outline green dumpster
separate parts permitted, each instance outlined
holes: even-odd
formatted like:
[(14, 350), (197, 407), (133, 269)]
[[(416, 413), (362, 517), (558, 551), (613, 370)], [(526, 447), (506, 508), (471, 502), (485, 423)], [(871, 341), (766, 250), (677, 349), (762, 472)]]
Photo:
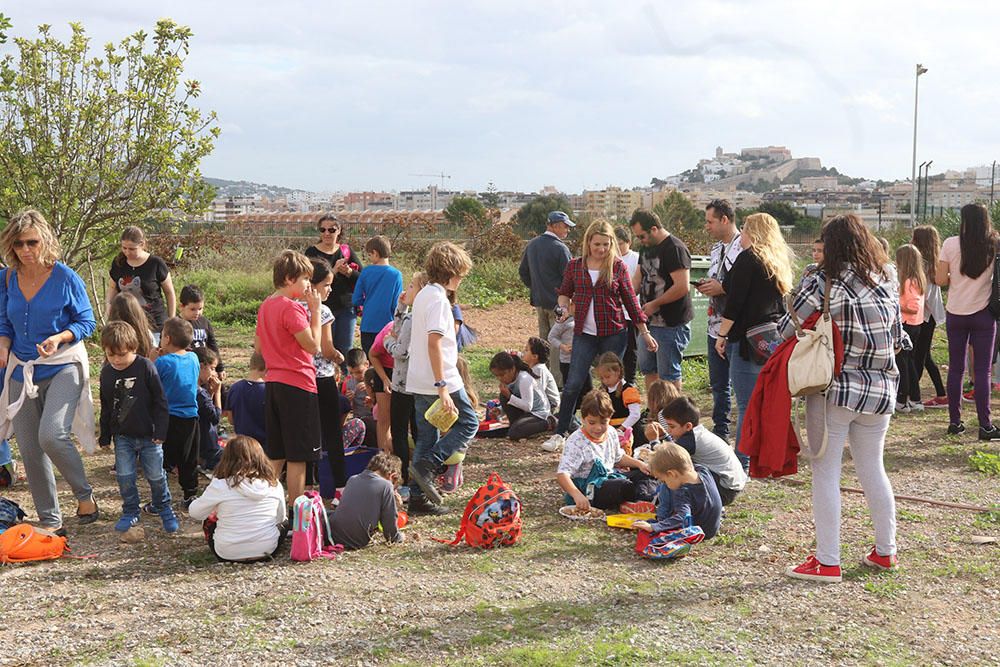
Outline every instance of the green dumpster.
[[(692, 286), (690, 292), (693, 306), (694, 318), (691, 323), (691, 339), (684, 353), (684, 357), (703, 356), (707, 355), (707, 313), (709, 302), (709, 298), (703, 295)], [(707, 277), (711, 257), (700, 255), (692, 255), (692, 264), (690, 272), (690, 281), (697, 281)]]

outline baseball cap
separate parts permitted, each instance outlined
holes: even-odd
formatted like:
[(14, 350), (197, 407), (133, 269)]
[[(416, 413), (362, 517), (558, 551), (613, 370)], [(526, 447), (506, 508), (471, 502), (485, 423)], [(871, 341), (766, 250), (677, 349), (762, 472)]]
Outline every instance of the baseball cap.
[(561, 222), (566, 224), (570, 227), (575, 227), (575, 224), (565, 212), (559, 211), (554, 211), (548, 214), (548, 224), (553, 224)]

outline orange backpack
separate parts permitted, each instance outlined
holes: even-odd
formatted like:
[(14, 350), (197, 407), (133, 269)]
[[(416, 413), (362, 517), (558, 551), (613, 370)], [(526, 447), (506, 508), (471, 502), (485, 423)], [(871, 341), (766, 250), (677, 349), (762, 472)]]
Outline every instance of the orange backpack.
[(469, 546), (481, 548), (493, 548), (498, 546), (513, 545), (519, 540), (522, 527), (520, 514), (521, 504), (518, 497), (496, 472), (489, 474), (486, 484), (480, 487), (466, 506), (459, 529), (451, 542), (435, 538), (439, 542), (447, 543), (453, 546), (459, 544), (464, 537)]
[(45, 530), (34, 527), (28, 524), (17, 524), (0, 534), (0, 563), (15, 563), (33, 561), (50, 560), (59, 558), (68, 550), (66, 538)]

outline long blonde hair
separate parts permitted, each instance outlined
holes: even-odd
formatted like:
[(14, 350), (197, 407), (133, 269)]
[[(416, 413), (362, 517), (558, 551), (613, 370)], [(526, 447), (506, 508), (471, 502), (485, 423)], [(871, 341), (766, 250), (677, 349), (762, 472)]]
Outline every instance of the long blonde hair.
[(912, 280), (919, 288), (921, 294), (926, 293), (927, 280), (923, 264), (923, 259), (918, 248), (912, 244), (902, 244), (895, 252), (898, 279), (901, 294), (907, 280)]
[(14, 249), (14, 242), (24, 233), (31, 229), (35, 229), (39, 234), (41, 241), (38, 255), (39, 263), (49, 269), (61, 258), (61, 248), (57, 235), (41, 213), (34, 209), (25, 209), (12, 216), (0, 235), (0, 250), (7, 265), (18, 271), (22, 265)]
[(597, 219), (587, 229), (584, 235), (582, 244), (582, 257), (585, 262), (590, 254), (590, 242), (593, 237), (599, 235), (608, 237), (610, 246), (608, 254), (599, 271), (598, 282), (603, 282), (608, 286), (612, 285), (614, 264), (618, 256), (618, 249), (614, 229), (607, 219)]
[(793, 284), (792, 251), (785, 241), (775, 218), (766, 213), (755, 213), (747, 216), (740, 233), (747, 236), (750, 242), (750, 249), (761, 263), (768, 278), (773, 280), (780, 294), (785, 295), (791, 291)]

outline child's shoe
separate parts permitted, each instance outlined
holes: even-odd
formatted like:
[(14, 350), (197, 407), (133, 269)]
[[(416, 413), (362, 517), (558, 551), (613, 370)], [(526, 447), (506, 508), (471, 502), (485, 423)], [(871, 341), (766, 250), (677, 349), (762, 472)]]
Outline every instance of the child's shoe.
[(181, 503), (181, 506), (184, 512), (187, 512), (192, 502), (196, 499), (197, 495), (191, 495), (184, 498)]
[(937, 396), (923, 401), (924, 408), (948, 408), (948, 401), (947, 396)]
[(907, 403), (910, 412), (924, 412), (924, 404), (919, 401), (908, 400)]
[(118, 532), (123, 533), (139, 523), (139, 514), (123, 514), (116, 524), (114, 529)]
[(896, 555), (885, 556), (879, 555), (874, 547), (873, 547), (869, 554), (862, 558), (862, 562), (864, 565), (885, 571), (895, 570), (898, 566), (898, 559)]
[(970, 403), (975, 401), (975, 392), (974, 388), (973, 388), (962, 394), (962, 400), (966, 402), (970, 402)]
[(981, 441), (985, 441), (1000, 440), (1000, 429), (991, 423), (988, 429), (981, 426), (980, 425), (978, 439)]
[(441, 490), (445, 493), (451, 493), (456, 491), (463, 485), (462, 462), (454, 465), (449, 466), (443, 476), (442, 486)]
[(565, 436), (558, 434), (553, 434), (542, 444), (542, 448), (544, 451), (554, 453), (562, 451), (565, 440)]
[(791, 567), (786, 570), (787, 576), (798, 579), (827, 583), (838, 583), (842, 581), (841, 570), (840, 565), (825, 565), (820, 562), (812, 554), (805, 562), (796, 567)]
[(898, 413), (903, 413), (903, 414), (911, 412), (910, 405), (908, 401), (901, 402), (897, 401), (895, 405), (895, 412)]
[(169, 503), (159, 514), (161, 519), (164, 531), (168, 533), (176, 533), (179, 529), (179, 522), (175, 513)]

